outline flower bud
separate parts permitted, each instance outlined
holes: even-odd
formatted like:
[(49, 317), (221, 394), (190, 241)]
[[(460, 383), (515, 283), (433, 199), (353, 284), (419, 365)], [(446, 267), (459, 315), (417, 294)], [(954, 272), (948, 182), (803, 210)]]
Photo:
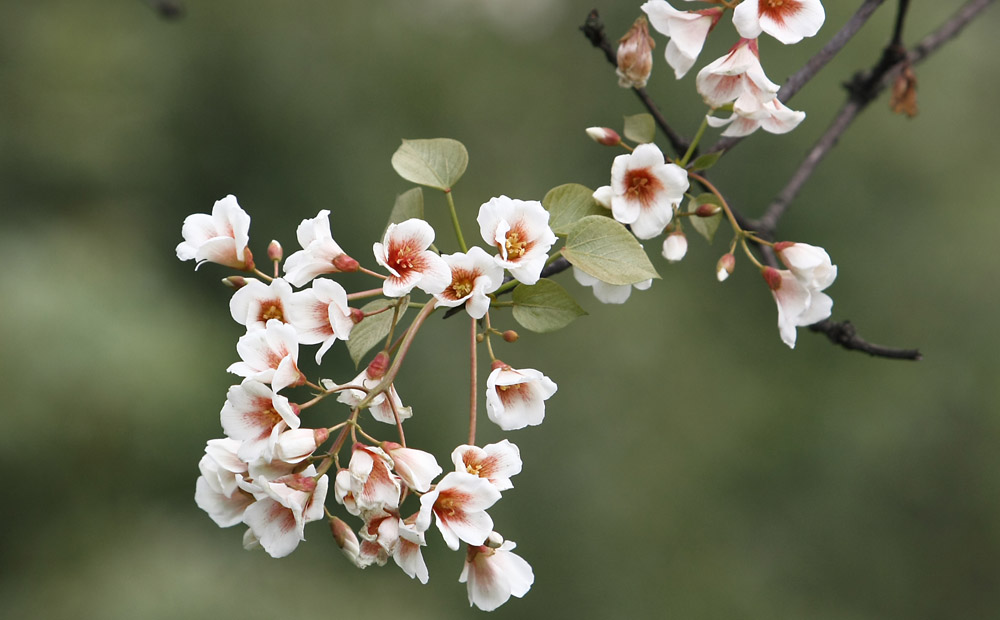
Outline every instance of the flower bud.
[(333, 266), (341, 272), (355, 272), (359, 270), (360, 266), (357, 260), (354, 259), (346, 254), (339, 254), (333, 261)]
[(721, 212), (721, 206), (711, 203), (704, 203), (699, 205), (695, 211), (695, 215), (702, 218), (711, 217)]
[(483, 545), (492, 549), (498, 549), (503, 545), (504, 541), (503, 537), (495, 531), (492, 531), (489, 535)]
[(350, 311), (350, 317), (353, 323), (356, 324), (360, 323), (365, 317), (364, 312), (359, 308), (353, 308), (353, 307), (349, 309)]
[(502, 333), (502, 337), (506, 342), (511, 343), (515, 342), (519, 339), (519, 335), (516, 331), (512, 330), (507, 330)]
[(617, 73), (619, 77), (619, 85), (626, 88), (630, 87), (641, 88), (645, 86), (651, 72), (653, 59), (652, 51), (655, 46), (655, 41), (649, 35), (646, 17), (639, 17), (625, 36), (620, 40), (617, 52)]
[(384, 351), (380, 351), (370, 363), (365, 372), (370, 379), (378, 379), (384, 376), (389, 367), (391, 361), (389, 355)]
[(235, 290), (238, 290), (243, 287), (248, 283), (245, 277), (239, 276), (230, 276), (222, 279), (222, 283), (226, 286), (231, 288)]
[(735, 256), (731, 253), (727, 253), (720, 258), (716, 267), (716, 273), (718, 281), (725, 281), (733, 272), (735, 268)]
[(330, 517), (330, 525), (333, 536), (338, 546), (349, 560), (357, 566), (361, 567), (360, 554), (360, 547), (358, 539), (355, 534), (346, 523), (337, 517)]
[(679, 230), (670, 234), (665, 238), (662, 249), (663, 256), (670, 262), (676, 262), (681, 260), (686, 254), (688, 247), (688, 243), (685, 234)]
[(270, 260), (276, 262), (281, 261), (283, 257), (283, 250), (280, 244), (277, 240), (272, 240), (269, 244), (267, 248), (267, 253)]
[(485, 335), (481, 333), (477, 333), (476, 338), (476, 342), (478, 343), (482, 343), (485, 339)]
[(590, 127), (585, 130), (587, 134), (593, 141), (606, 146), (616, 146), (621, 143), (621, 137), (617, 132), (609, 128), (603, 127)]

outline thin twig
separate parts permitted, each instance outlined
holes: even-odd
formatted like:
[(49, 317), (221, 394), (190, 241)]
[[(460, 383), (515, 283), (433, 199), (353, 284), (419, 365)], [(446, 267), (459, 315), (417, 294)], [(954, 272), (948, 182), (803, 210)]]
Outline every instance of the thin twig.
[(846, 349), (864, 352), (874, 357), (918, 361), (922, 360), (922, 355), (918, 349), (899, 349), (872, 344), (857, 336), (855, 326), (849, 321), (837, 322), (825, 320), (809, 326), (810, 331), (824, 334), (833, 342)]

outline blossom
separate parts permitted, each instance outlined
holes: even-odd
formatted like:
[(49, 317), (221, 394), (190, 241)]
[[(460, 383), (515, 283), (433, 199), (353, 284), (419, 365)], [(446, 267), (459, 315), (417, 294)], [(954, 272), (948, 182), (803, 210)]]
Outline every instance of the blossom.
[(683, 232), (677, 231), (667, 236), (664, 240), (662, 251), (664, 258), (671, 262), (681, 261), (686, 254), (688, 247), (687, 239)]
[(780, 242), (775, 244), (774, 248), (779, 258), (798, 280), (808, 287), (817, 290), (822, 290), (830, 286), (837, 276), (837, 267), (833, 265), (829, 255), (823, 248), (803, 243), (789, 242)]
[(784, 134), (796, 128), (805, 118), (805, 112), (792, 110), (776, 98), (763, 102), (751, 98), (741, 98), (736, 101), (733, 107), (733, 114), (728, 118), (724, 119), (712, 116), (707, 117), (708, 125), (715, 127), (728, 126), (726, 130), (722, 132), (722, 136), (742, 137), (750, 134), (761, 128), (772, 134)]
[(648, 15), (650, 24), (654, 29), (670, 38), (665, 51), (666, 62), (674, 69), (676, 78), (680, 79), (688, 72), (695, 62), (702, 49), (708, 34), (721, 17), (723, 10), (717, 7), (698, 11), (680, 11), (674, 8), (664, 0), (650, 0), (640, 7)]
[[(397, 414), (400, 421), (410, 418), (412, 414), (412, 408), (404, 407), (393, 383), (384, 391), (375, 396), (367, 405), (373, 417), (378, 421), (390, 424), (395, 424)], [(368, 395), (363, 391), (356, 389), (343, 389), (336, 400), (352, 407), (359, 405)], [(381, 381), (381, 376), (372, 377), (367, 368), (352, 381), (345, 385), (361, 386), (366, 389), (371, 389), (377, 386)], [(328, 380), (323, 380), (323, 386), (329, 390), (333, 390), (344, 387), (336, 385)]]
[(258, 280), (248, 279), (245, 285), (235, 292), (230, 300), (230, 309), (232, 317), (236, 322), (246, 326), (248, 330), (263, 329), (268, 321), (273, 318), (285, 323), (290, 323), (287, 313), (287, 309), (291, 303), (293, 291), (289, 283), (279, 278), (266, 285)]
[(603, 303), (610, 304), (623, 304), (630, 296), (633, 287), (637, 290), (646, 290), (651, 287), (652, 279), (648, 279), (634, 284), (616, 285), (604, 282), (574, 266), (572, 274), (580, 285), (592, 287), (596, 298)]
[(500, 492), (514, 487), (509, 478), (521, 472), (522, 463), (517, 446), (505, 439), (500, 442), (486, 445), (483, 449), (472, 445), (460, 445), (452, 453), (451, 457), (457, 471), (464, 472), (489, 480)]
[(239, 385), (230, 386), (227, 395), (227, 400), (220, 413), (221, 424), (226, 435), (234, 439), (243, 440), (237, 452), (240, 459), (249, 462), (262, 457), (266, 460), (271, 460), (273, 453), (273, 447), (278, 435), (287, 428), (299, 428), (300, 422), (294, 407), (287, 398), (272, 391), (267, 385), (252, 379), (246, 379)]
[(393, 462), (395, 471), (409, 488), (422, 493), (428, 491), (434, 478), (441, 474), (443, 470), (437, 463), (435, 458), (432, 454), (416, 449), (406, 448), (397, 443), (388, 441), (381, 444)]
[(600, 187), (594, 191), (593, 196), (594, 200), (601, 206), (609, 210), (612, 210), (612, 200), (614, 195), (614, 191), (610, 185)]
[(499, 490), (487, 480), (464, 472), (451, 472), (443, 477), (434, 489), (420, 497), (421, 508), (415, 523), (418, 528), (426, 529), (429, 525), (432, 511), (436, 518), (436, 524), (446, 543), (453, 551), (458, 549), (460, 540), (472, 545), (481, 545), (492, 530), (493, 521), (485, 511), (497, 501), (501, 495)]
[(390, 276), (383, 282), (383, 293), (388, 297), (400, 297), (409, 293), (415, 286), (430, 294), (441, 293), (452, 279), (449, 267), (440, 256), (428, 249), (435, 237), (434, 229), (426, 222), (417, 218), (412, 218), (398, 224), (390, 224), (381, 242), (373, 244), (373, 252), (378, 263), (390, 271)]
[(768, 101), (774, 98), (780, 87), (768, 79), (760, 63), (756, 39), (741, 39), (730, 50), (728, 54), (717, 59), (700, 70), (696, 78), (696, 88), (708, 105), (715, 108), (743, 97), (746, 109), (751, 107), (747, 100)]
[(472, 546), (468, 548), (465, 564), (458, 581), (467, 583), (470, 606), (474, 605), (485, 611), (492, 611), (509, 600), (510, 596), (522, 597), (527, 593), (534, 581), (534, 576), (531, 567), (523, 558), (511, 551), (517, 546), (513, 541), (504, 541), (498, 548), (486, 546)]
[(274, 445), (274, 459), (291, 464), (298, 463), (311, 456), (318, 446), (327, 440), (329, 432), (326, 428), (315, 429), (300, 428), (283, 431), (277, 438)]
[(786, 45), (799, 42), (802, 38), (814, 36), (825, 22), (825, 11), (820, 0), (744, 0), (733, 12), (733, 23), (742, 38), (757, 38), (763, 31)]
[(510, 271), (511, 275), (520, 282), (530, 285), (537, 283), (548, 256), (548, 251), (557, 240), (549, 225), (549, 214), (538, 201), (525, 201), (499, 196), (482, 205), (477, 217), (482, 238), (488, 244), (499, 249), (499, 254), (493, 258), (499, 266)]
[(394, 561), (407, 575), (414, 579), (418, 579), (422, 584), (426, 584), (429, 578), (429, 574), (421, 552), (420, 547), (426, 545), (425, 535), (424, 531), (417, 528), (414, 523), (407, 523), (409, 520), (400, 522), (398, 531), (399, 535), (396, 548), (393, 554)]
[(352, 514), (373, 515), (398, 508), (401, 488), (399, 478), (391, 473), (393, 461), (381, 448), (359, 444), (355, 444), (352, 451), (352, 456), (347, 470), (338, 471), (335, 481), (335, 499), (344, 505)]
[(230, 365), (226, 371), (270, 385), (273, 391), (277, 392), (286, 387), (300, 383), (304, 378), (297, 366), (298, 342), (296, 331), (293, 327), (275, 319), (269, 319), (264, 330), (255, 330), (247, 333), (238, 340), (237, 349), (242, 361)]
[(663, 154), (654, 143), (638, 145), (632, 153), (617, 156), (612, 164), (611, 187), (613, 192), (611, 202), (614, 219), (624, 224), (630, 225), (633, 233), (640, 239), (647, 239), (659, 235), (671, 221), (675, 205), (681, 201), (689, 186), (687, 172), (676, 164), (666, 163)]
[(240, 207), (234, 195), (228, 195), (215, 203), (211, 214), (193, 214), (186, 217), (182, 226), (182, 235), (185, 240), (176, 247), (177, 257), (183, 261), (196, 259), (196, 270), (203, 262), (211, 262), (246, 271), (251, 271), (254, 265), (251, 253), (247, 247), (249, 239), (250, 216)]
[(322, 209), (315, 218), (302, 220), (296, 231), (297, 239), (303, 249), (291, 254), (285, 262), (283, 268), (286, 280), (299, 288), (320, 274), (357, 270), (357, 261), (350, 258), (332, 238), (329, 218), (330, 210)]
[(491, 256), (478, 246), (474, 246), (466, 253), (458, 253), (441, 256), (451, 270), (451, 283), (441, 292), (435, 295), (439, 306), (454, 307), (464, 304), (467, 311), (472, 318), (479, 319), (483, 317), (489, 308), (490, 300), (487, 294), (492, 293), (503, 283), (503, 267), (496, 263)]
[(272, 481), (263, 478), (255, 480), (256, 486), (263, 491), (257, 495), (258, 500), (245, 511), (243, 519), (268, 554), (276, 558), (290, 554), (304, 538), (304, 527), (306, 523), (321, 519), (324, 515), (324, 504), (330, 479), (325, 474), (317, 480), (315, 467), (311, 465), (301, 473), (286, 475)]
[(488, 417), (503, 430), (515, 430), (540, 424), (544, 417), (544, 401), (551, 397), (557, 390), (556, 384), (536, 369), (522, 369), (516, 370), (498, 360), (487, 379), (486, 405)]
[(337, 340), (348, 340), (354, 324), (352, 320), (346, 291), (338, 282), (324, 278), (315, 279), (311, 288), (293, 293), (287, 308), (288, 319), (296, 328), (299, 342), (306, 345), (322, 343), (315, 357), (317, 365), (321, 363), (323, 356)]
[(238, 481), (247, 470), (247, 464), (236, 455), (240, 442), (230, 438), (209, 440), (199, 466), (201, 474), (196, 482), (195, 502), (204, 511), (221, 527), (229, 527), (242, 521), (243, 513), (254, 500), (253, 496), (239, 488)]
[(778, 322), (779, 332), (783, 342), (792, 349), (796, 341), (796, 327), (810, 325), (830, 317), (832, 309), (832, 299), (818, 288), (810, 286), (800, 280), (790, 270), (779, 270), (769, 267), (764, 267), (762, 274), (770, 289), (778, 307)]
[(620, 39), (617, 51), (617, 67), (616, 71), (619, 78), (619, 85), (626, 88), (641, 88), (645, 86), (651, 72), (653, 59), (652, 50), (655, 46), (655, 42), (649, 34), (646, 17), (638, 17), (628, 32)]

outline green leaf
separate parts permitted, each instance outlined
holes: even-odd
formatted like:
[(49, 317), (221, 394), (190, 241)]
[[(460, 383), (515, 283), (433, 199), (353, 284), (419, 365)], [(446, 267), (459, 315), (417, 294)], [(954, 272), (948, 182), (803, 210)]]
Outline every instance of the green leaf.
[(543, 206), (549, 211), (550, 215), (549, 225), (556, 234), (566, 234), (571, 226), (584, 217), (606, 213), (605, 209), (594, 200), (592, 190), (582, 185), (569, 183), (553, 188), (546, 194), (542, 201)]
[(424, 213), (423, 190), (419, 187), (415, 187), (401, 194), (397, 195), (393, 208), (390, 214), (388, 224), (397, 224), (412, 218), (424, 219)]
[(403, 178), (414, 183), (442, 190), (448, 190), (457, 182), (464, 172), (468, 163), (468, 153), (463, 144), (455, 140), (446, 138), (437, 139), (405, 140), (392, 156), (391, 163), (396, 172)]
[(718, 151), (710, 153), (698, 157), (689, 168), (690, 171), (696, 171), (709, 169), (716, 164), (724, 153), (724, 151)]
[[(357, 368), (364, 356), (373, 348), (382, 345), (391, 328), (394, 314), (394, 310), (390, 309), (375, 315), (366, 317), (352, 328), (349, 338), (346, 342), (349, 353)], [(374, 300), (360, 309), (367, 314), (395, 305), (400, 300), (383, 298)], [(401, 319), (406, 310), (407, 298), (403, 298), (398, 314), (398, 319)]]
[[(690, 216), (689, 220), (693, 228), (707, 240), (710, 245), (713, 242), (714, 236), (722, 220), (723, 214), (722, 211), (709, 217)], [(693, 213), (703, 204), (711, 204), (721, 207), (718, 197), (710, 193), (704, 193), (696, 197), (692, 198), (689, 204), (689, 212)]]
[(616, 285), (632, 284), (652, 278), (660, 277), (650, 262), (643, 248), (635, 238), (623, 225), (612, 219), (604, 216), (587, 216), (578, 221), (569, 231), (566, 243), (562, 249), (562, 254), (570, 263), (602, 281)]
[(524, 328), (537, 332), (551, 332), (566, 326), (578, 317), (587, 314), (566, 291), (562, 286), (552, 280), (541, 279), (534, 285), (519, 285), (514, 289), (512, 297), (513, 305), (513, 317)]
[(644, 113), (624, 117), (624, 136), (633, 141), (641, 144), (653, 142), (655, 135), (655, 121), (652, 115)]

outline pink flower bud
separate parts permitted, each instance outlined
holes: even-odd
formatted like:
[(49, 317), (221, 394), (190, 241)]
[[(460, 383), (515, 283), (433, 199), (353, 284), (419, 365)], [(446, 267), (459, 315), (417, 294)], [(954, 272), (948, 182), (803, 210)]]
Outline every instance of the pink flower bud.
[(621, 143), (621, 137), (617, 132), (609, 128), (603, 127), (591, 127), (586, 129), (586, 133), (593, 141), (606, 146), (616, 146)]
[(491, 364), (491, 370), (495, 370), (499, 368), (502, 369), (510, 369), (511, 367), (505, 363), (500, 360), (494, 360)]
[(506, 342), (511, 343), (515, 342), (519, 339), (519, 335), (516, 331), (512, 330), (507, 330), (502, 333), (502, 337)]
[(695, 216), (704, 218), (713, 216), (721, 212), (721, 207), (711, 203), (702, 203), (695, 211)]
[(360, 266), (357, 260), (345, 254), (339, 254), (333, 261), (333, 265), (341, 272), (355, 272), (359, 270)]
[(370, 363), (365, 372), (370, 379), (378, 379), (384, 376), (390, 365), (391, 361), (390, 356), (384, 351), (380, 351)]
[(361, 309), (357, 308), (350, 308), (350, 316), (351, 320), (354, 324), (358, 324), (365, 318), (365, 314)]
[(641, 88), (645, 86), (651, 72), (653, 59), (652, 53), (655, 43), (648, 33), (648, 25), (645, 17), (639, 17), (625, 36), (620, 40), (617, 52), (617, 73), (619, 77), (619, 85), (626, 88), (630, 87)]
[(716, 273), (718, 281), (724, 281), (731, 275), (735, 268), (735, 256), (731, 253), (727, 253), (720, 258), (716, 267)]
[(329, 430), (326, 428), (319, 428), (314, 430), (314, 439), (317, 447), (321, 445), (326, 442), (329, 437)]
[(226, 286), (231, 288), (235, 290), (239, 290), (247, 284), (247, 280), (241, 276), (231, 276), (222, 279), (222, 283)]
[(267, 250), (268, 258), (273, 261), (277, 262), (282, 260), (283, 256), (283, 250), (280, 244), (277, 240), (273, 240), (268, 244)]

